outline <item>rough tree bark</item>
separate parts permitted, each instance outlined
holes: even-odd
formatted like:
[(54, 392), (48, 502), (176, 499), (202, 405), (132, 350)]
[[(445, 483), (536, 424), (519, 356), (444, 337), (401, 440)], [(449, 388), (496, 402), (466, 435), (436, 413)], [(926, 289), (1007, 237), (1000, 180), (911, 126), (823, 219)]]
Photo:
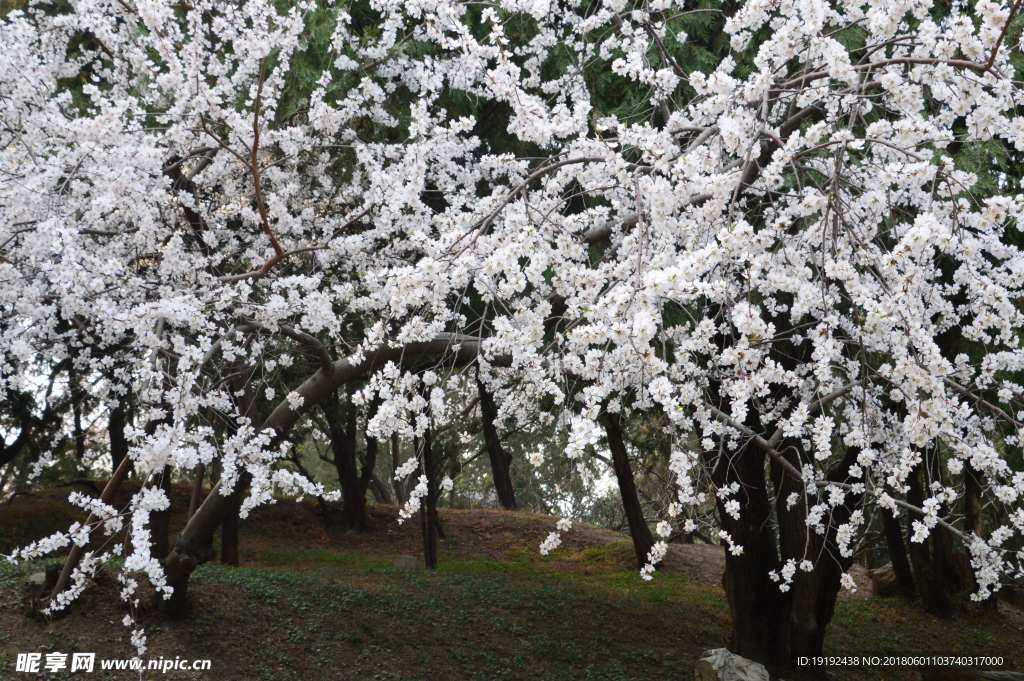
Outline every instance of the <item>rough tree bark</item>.
[[(765, 665), (772, 675), (795, 680), (821, 680), (825, 678), (825, 668), (801, 666), (797, 663), (799, 656), (816, 657), (822, 655), (825, 632), (833, 614), (842, 574), (851, 567), (852, 559), (840, 556), (835, 535), (836, 526), (847, 521), (861, 500), (852, 497), (831, 511), (824, 521), (829, 530), (823, 535), (807, 527), (804, 494), (799, 494), (797, 503), (790, 507), (783, 501), (776, 502), (773, 512), (769, 482), (765, 474), (765, 453), (753, 445), (745, 445), (734, 451), (718, 453), (713, 460), (712, 479), (718, 489), (738, 483), (739, 491), (735, 496), (742, 510), (736, 519), (725, 509), (725, 499), (716, 499), (722, 528), (743, 551), (738, 555), (726, 551), (726, 568), (723, 580), (732, 618), (732, 629), (729, 650)], [(791, 493), (802, 491), (802, 484), (773, 459), (768, 466), (776, 500), (785, 500)], [(785, 592), (770, 578), (769, 571), (780, 571), (786, 561), (792, 559), (798, 563), (807, 556), (815, 556), (815, 569), (809, 573), (798, 569)], [(800, 469), (797, 457), (808, 458), (799, 449), (799, 442), (785, 442), (779, 451), (785, 451), (787, 460)], [(828, 478), (841, 482), (856, 455), (850, 451), (845, 459)]]
[(602, 419), (611, 453), (612, 461), (636, 557), (640, 566), (647, 564), (649, 554), (654, 545), (654, 539), (645, 518), (637, 490), (633, 473), (630, 465), (618, 414), (606, 413)]
[(493, 396), (479, 379), (477, 380), (485, 445), (490, 461), (495, 488), (499, 502), (505, 510), (516, 510), (517, 506), (511, 476), (511, 456), (502, 446), (498, 433), (496, 421), (498, 414), (498, 409)]
[(233, 510), (238, 508), (251, 479), (249, 473), (241, 473), (231, 494), (221, 495), (222, 480), (216, 483), (196, 512), (188, 522), (176, 541), (174, 550), (163, 562), (168, 585), (174, 589), (169, 599), (157, 598), (156, 605), (159, 611), (172, 616), (184, 615), (188, 601), (188, 584), (190, 575), (198, 565), (215, 559), (217, 554), (213, 547), (213, 539), (216, 531)]
[[(777, 461), (771, 460), (770, 465), (772, 483), (776, 492), (775, 512), (778, 525), (778, 537), (782, 560), (795, 559), (798, 563), (806, 556), (816, 556), (814, 571), (797, 570), (790, 589), (781, 597), (782, 609), (776, 613), (780, 658), (774, 662), (778, 675), (796, 679), (824, 679), (824, 669), (816, 668), (807, 669), (796, 664), (798, 657), (813, 657), (822, 655), (826, 628), (832, 617), (843, 574), (851, 567), (854, 558), (841, 556), (836, 539), (836, 528), (850, 519), (851, 513), (859, 507), (862, 499), (848, 494), (845, 503), (832, 508), (825, 519), (827, 529), (824, 536), (806, 525), (807, 510), (802, 482), (789, 475)], [(858, 450), (850, 448), (845, 455), (826, 475), (829, 480), (848, 483), (855, 482), (849, 478), (849, 469), (856, 462)], [(803, 451), (798, 441), (783, 441), (780, 451), (798, 469), (812, 460), (812, 456)], [(786, 500), (794, 493), (798, 493), (797, 502), (791, 508)]]
[(717, 501), (721, 530), (728, 533), (733, 543), (742, 546), (742, 553), (735, 555), (726, 550), (723, 586), (727, 596), (732, 622), (729, 651), (767, 665), (777, 660), (777, 614), (782, 608), (782, 595), (777, 584), (771, 581), (768, 572), (781, 568), (776, 546), (776, 538), (772, 529), (772, 513), (765, 477), (765, 454), (759, 450), (748, 446), (734, 452), (722, 453), (713, 459), (712, 478), (716, 487), (723, 488), (738, 482), (740, 490), (736, 497), (742, 510), (739, 520), (725, 511), (723, 499)]

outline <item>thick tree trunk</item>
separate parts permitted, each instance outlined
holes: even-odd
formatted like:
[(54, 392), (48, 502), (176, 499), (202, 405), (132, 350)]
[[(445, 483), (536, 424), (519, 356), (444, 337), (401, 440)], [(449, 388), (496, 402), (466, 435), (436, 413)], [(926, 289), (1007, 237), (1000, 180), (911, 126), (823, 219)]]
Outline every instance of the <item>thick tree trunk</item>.
[(778, 666), (780, 659), (778, 617), (783, 608), (783, 594), (769, 576), (769, 571), (780, 569), (775, 534), (772, 529), (771, 507), (765, 476), (765, 454), (749, 446), (734, 452), (715, 455), (711, 478), (719, 490), (737, 482), (741, 488), (735, 499), (740, 502), (741, 512), (738, 519), (727, 513), (722, 498), (716, 501), (722, 531), (728, 533), (732, 543), (742, 547), (742, 552), (734, 555), (726, 544), (723, 586), (727, 596), (732, 622), (729, 651), (769, 666)]
[(649, 554), (655, 542), (644, 515), (629, 461), (618, 414), (609, 413), (604, 415), (603, 422), (624, 509), (637, 559), (640, 567), (647, 564)]
[[(170, 506), (165, 510), (151, 513), (151, 523), (153, 542), (151, 552), (154, 558), (161, 560), (167, 557), (170, 552)], [(168, 465), (164, 467), (156, 483), (165, 493), (169, 500), (171, 497), (171, 489), (172, 467)]]
[(169, 599), (157, 598), (156, 604), (158, 609), (168, 615), (177, 616), (184, 614), (187, 603), (187, 589), (190, 576), (198, 565), (216, 559), (216, 552), (213, 547), (213, 539), (216, 531), (233, 511), (239, 507), (252, 477), (246, 472), (239, 477), (230, 495), (220, 495), (221, 481), (216, 483), (177, 539), (174, 550), (163, 562), (168, 585), (174, 590)]
[[(732, 631), (728, 650), (766, 665), (773, 678), (820, 681), (826, 677), (824, 668), (798, 665), (799, 657), (817, 657), (822, 655), (826, 628), (832, 618), (843, 572), (849, 569), (852, 559), (840, 555), (836, 542), (835, 527), (847, 521), (860, 500), (853, 497), (832, 511), (833, 515), (823, 520), (828, 530), (824, 536), (807, 527), (802, 482), (794, 479), (772, 459), (769, 465), (772, 487), (766, 477), (766, 454), (751, 444), (735, 451), (713, 454), (712, 480), (719, 489), (738, 483), (739, 491), (728, 499), (716, 501), (723, 531), (728, 533), (731, 542), (726, 544), (726, 567), (723, 580), (732, 619)], [(773, 581), (769, 574), (772, 570), (778, 574), (789, 559), (798, 564), (805, 558), (813, 559), (814, 569), (808, 572), (798, 569), (789, 584)], [(799, 443), (790, 442), (779, 447), (798, 469)], [(732, 517), (725, 505), (729, 499), (740, 502), (739, 518)], [(794, 492), (799, 492), (798, 502), (789, 509), (785, 500)], [(729, 551), (730, 544), (743, 547), (737, 556)], [(773, 519), (772, 496), (777, 499)]]
[(907, 554), (903, 537), (902, 525), (898, 517), (893, 515), (891, 511), (885, 509), (881, 509), (884, 530), (889, 553), (900, 596), (905, 600), (912, 601), (917, 597), (916, 588), (910, 563)]
[[(779, 657), (770, 668), (775, 674), (788, 679), (825, 679), (824, 668), (799, 666), (798, 658), (822, 656), (826, 628), (833, 616), (842, 576), (852, 566), (853, 556), (843, 556), (836, 541), (836, 528), (849, 520), (851, 513), (861, 504), (861, 498), (848, 495), (844, 503), (834, 507), (824, 519), (826, 533), (820, 534), (806, 524), (808, 510), (802, 481), (794, 479), (773, 459), (770, 463), (772, 482), (776, 492), (775, 512), (778, 524), (780, 564), (793, 559), (798, 565), (804, 558), (813, 557), (814, 569), (809, 572), (798, 569), (788, 590), (782, 594), (782, 607), (778, 613), (778, 631)], [(803, 453), (799, 441), (784, 441), (779, 449), (797, 470), (811, 461), (811, 457)], [(826, 476), (831, 481), (850, 483), (848, 469), (856, 462), (857, 450), (849, 449), (845, 456)], [(799, 501), (791, 507), (785, 501), (795, 492)]]
[(126, 415), (123, 406), (120, 405), (110, 410), (108, 421), (108, 433), (112, 463), (112, 471), (118, 469), (122, 460), (127, 456), (129, 448), (129, 444), (127, 439), (124, 434), (124, 430), (126, 423)]
[(332, 395), (324, 404), (324, 410), (329, 422), (332, 451), (343, 499), (343, 507), (341, 515), (341, 523), (347, 531), (365, 532), (368, 528), (366, 509), (366, 486), (360, 478), (357, 465), (357, 413), (351, 402), (341, 406), (336, 395)]
[[(922, 542), (909, 541), (910, 556), (916, 584), (925, 610), (929, 613), (943, 618), (950, 617), (956, 612), (950, 596), (951, 586), (944, 578), (947, 571), (943, 565), (945, 558), (944, 552), (934, 550), (932, 539), (938, 533), (934, 531), (929, 539)], [(922, 507), (925, 500), (925, 471), (923, 466), (918, 466), (908, 477), (908, 502), (918, 508)], [(908, 524), (914, 520), (908, 516)]]
[(495, 488), (499, 502), (504, 509), (513, 511), (517, 508), (511, 476), (511, 456), (502, 446), (498, 433), (496, 422), (498, 414), (498, 409), (492, 395), (478, 378), (478, 387), (485, 444), (490, 461)]

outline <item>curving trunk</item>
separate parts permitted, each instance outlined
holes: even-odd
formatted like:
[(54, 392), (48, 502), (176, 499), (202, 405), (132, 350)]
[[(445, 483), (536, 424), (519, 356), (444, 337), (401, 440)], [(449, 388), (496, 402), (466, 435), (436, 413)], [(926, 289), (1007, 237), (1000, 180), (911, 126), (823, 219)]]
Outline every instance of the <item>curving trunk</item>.
[(169, 599), (158, 598), (156, 602), (157, 609), (169, 615), (176, 616), (184, 614), (187, 603), (187, 589), (190, 576), (198, 565), (214, 560), (217, 554), (212, 545), (216, 531), (241, 503), (252, 476), (244, 471), (239, 477), (231, 494), (221, 495), (222, 480), (216, 483), (180, 534), (171, 553), (163, 562), (168, 585), (174, 589)]

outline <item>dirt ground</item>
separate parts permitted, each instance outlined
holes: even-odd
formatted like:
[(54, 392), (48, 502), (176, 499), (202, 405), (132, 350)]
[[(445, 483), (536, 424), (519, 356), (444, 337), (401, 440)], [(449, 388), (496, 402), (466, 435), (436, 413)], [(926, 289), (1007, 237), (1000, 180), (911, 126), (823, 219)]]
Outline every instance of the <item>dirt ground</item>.
[[(141, 678), (241, 681), (364, 679), (410, 680), (562, 679), (689, 679), (700, 652), (728, 641), (728, 607), (720, 584), (725, 560), (721, 546), (671, 544), (665, 567), (650, 584), (639, 579), (630, 541), (621, 534), (577, 523), (552, 555), (540, 557), (537, 547), (554, 527), (556, 517), (516, 512), (441, 510), (443, 531), (437, 571), (395, 569), (395, 556), (420, 556), (421, 529), (416, 518), (399, 525), (396, 507), (369, 506), (370, 532), (363, 534), (326, 530), (316, 502), (282, 502), (257, 509), (240, 524), (241, 568), (202, 565), (190, 582), (191, 611), (182, 619), (171, 619), (153, 611), (149, 592), (135, 614), (149, 641), (145, 660), (211, 660), (211, 671), (146, 672)], [(872, 599), (866, 572), (853, 568), (859, 591), (842, 593), (826, 653), (895, 651), (948, 652), (961, 643), (971, 654), (1007, 653), (1007, 666), (1024, 664), (1024, 619), (1019, 612), (969, 613), (954, 622), (936, 622), (918, 609), (887, 599)], [(94, 652), (100, 661), (134, 656), (115, 572), (103, 571), (61, 618), (41, 618), (26, 579), (40, 565), (0, 573), (0, 680), (31, 678), (13, 670), (18, 653)], [(65, 528), (81, 515), (66, 502), (72, 486), (16, 497), (0, 507), (0, 552)], [(910, 670), (837, 670), (836, 679), (916, 680), (920, 676)], [(33, 678), (138, 679), (140, 672), (100, 670), (87, 675), (62, 671)], [(183, 525), (190, 490), (177, 486), (172, 492), (172, 534)], [(129, 485), (114, 503), (125, 504), (133, 489)]]

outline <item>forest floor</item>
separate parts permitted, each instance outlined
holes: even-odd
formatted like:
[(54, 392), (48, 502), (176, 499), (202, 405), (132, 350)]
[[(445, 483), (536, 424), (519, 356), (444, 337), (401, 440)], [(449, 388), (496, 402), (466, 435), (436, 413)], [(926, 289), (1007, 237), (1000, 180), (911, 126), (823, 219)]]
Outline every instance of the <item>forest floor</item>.
[[(181, 620), (144, 610), (137, 616), (147, 632), (149, 649), (143, 659), (209, 659), (211, 671), (146, 672), (145, 679), (222, 681), (327, 680), (561, 680), (692, 679), (694, 663), (702, 651), (727, 644), (730, 618), (721, 582), (724, 559), (720, 546), (672, 544), (666, 567), (649, 583), (640, 579), (628, 537), (578, 523), (548, 557), (536, 550), (557, 519), (530, 513), (441, 510), (445, 539), (440, 542), (437, 571), (395, 569), (396, 555), (420, 556), (419, 525), (415, 518), (399, 526), (396, 507), (370, 506), (371, 532), (360, 535), (325, 531), (315, 503), (284, 502), (258, 509), (241, 523), (240, 568), (203, 564), (191, 580), (192, 611)], [(865, 573), (859, 570), (860, 591), (841, 596), (827, 636), (825, 655), (962, 655), (1003, 657), (1001, 669), (1024, 670), (1024, 613), (1001, 604), (998, 613), (967, 606), (955, 620), (937, 620), (915, 605), (872, 597)], [(128, 629), (121, 623), (128, 609), (117, 599), (120, 586), (111, 572), (102, 572), (65, 616), (48, 622), (33, 613), (27, 577), (45, 564), (14, 566), (0, 561), (0, 679), (139, 679), (139, 672), (119, 671), (59, 672), (34, 675), (15, 672), (16, 653), (95, 652), (97, 660), (134, 657)], [(79, 516), (65, 501), (71, 487), (16, 497), (0, 507), (0, 553), (64, 528)], [(910, 667), (832, 667), (835, 679), (917, 680), (920, 675)], [(187, 489), (174, 489), (174, 508), (187, 508)], [(180, 527), (184, 517), (174, 514), (171, 528)]]

